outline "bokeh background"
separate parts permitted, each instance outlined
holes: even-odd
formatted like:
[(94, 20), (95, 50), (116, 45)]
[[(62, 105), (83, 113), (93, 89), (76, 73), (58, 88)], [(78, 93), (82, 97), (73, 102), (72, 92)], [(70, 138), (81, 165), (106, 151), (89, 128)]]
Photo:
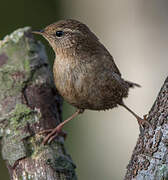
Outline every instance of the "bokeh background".
[[(105, 0), (101, 1), (93, 0), (35, 0), (19, 0), (15, 1), (5, 0), (1, 0), (0, 9), (0, 40), (7, 34), (18, 28), (26, 26), (30, 26), (34, 29), (39, 29), (60, 19), (70, 18), (74, 18), (87, 24), (112, 54), (124, 78), (141, 84), (143, 88), (137, 88), (130, 91), (130, 95), (124, 102), (141, 116), (148, 113), (167, 75), (168, 67), (168, 0)], [(104, 112), (99, 112), (87, 111), (82, 115), (67, 124), (65, 129), (68, 133), (68, 137), (66, 141), (66, 146), (73, 159), (77, 166), (78, 180), (119, 180), (123, 179), (125, 172), (139, 133), (138, 125), (136, 119), (122, 107)], [(0, 180), (9, 180), (7, 170), (3, 161), (0, 161)], [(66, 103), (64, 105), (64, 118), (68, 117), (75, 109)], [(50, 60), (54, 60), (54, 55), (52, 50), (44, 40), (37, 37), (45, 43)]]

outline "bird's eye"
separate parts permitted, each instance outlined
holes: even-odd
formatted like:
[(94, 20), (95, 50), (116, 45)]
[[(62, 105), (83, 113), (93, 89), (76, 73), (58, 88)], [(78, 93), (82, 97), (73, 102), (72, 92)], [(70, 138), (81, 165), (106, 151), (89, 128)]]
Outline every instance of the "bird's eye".
[(63, 31), (56, 31), (56, 36), (58, 37), (62, 37), (64, 33)]

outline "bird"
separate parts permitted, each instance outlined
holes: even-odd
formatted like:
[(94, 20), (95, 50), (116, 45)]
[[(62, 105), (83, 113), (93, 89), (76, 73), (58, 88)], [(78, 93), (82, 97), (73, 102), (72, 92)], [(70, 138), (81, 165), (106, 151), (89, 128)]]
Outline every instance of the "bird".
[(55, 58), (53, 67), (54, 81), (56, 88), (60, 94), (66, 101), (77, 109), (75, 113), (67, 119), (54, 128), (53, 129), (43, 130), (42, 133), (47, 133), (46, 137), (44, 138), (43, 143), (44, 144), (50, 143), (54, 138), (63, 132), (62, 129), (64, 125), (75, 117), (84, 112), (85, 109), (99, 111), (113, 109), (119, 105), (123, 107), (131, 113), (137, 120), (141, 128), (146, 124), (150, 127), (150, 123), (144, 118), (142, 119), (127, 106), (125, 104), (123, 100), (124, 98), (128, 97), (128, 93), (130, 88), (137, 87), (141, 86), (137, 84), (123, 79), (120, 71), (114, 61), (114, 58), (93, 32), (89, 28), (88, 26), (81, 22), (77, 20), (73, 19), (66, 19), (64, 20), (60, 20), (55, 23), (49, 25), (43, 29), (38, 31), (32, 31), (32, 33), (38, 34), (43, 36), (49, 43), (53, 49), (55, 53)]

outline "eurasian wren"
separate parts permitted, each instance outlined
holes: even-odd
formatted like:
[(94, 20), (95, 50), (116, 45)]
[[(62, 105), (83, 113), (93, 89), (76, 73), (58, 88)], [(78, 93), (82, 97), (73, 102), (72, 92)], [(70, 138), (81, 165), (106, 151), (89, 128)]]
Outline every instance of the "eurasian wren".
[(139, 86), (139, 85), (129, 81), (124, 80), (121, 76), (121, 74), (115, 63), (113, 58), (106, 48), (103, 45), (96, 36), (86, 25), (76, 20), (70, 19), (62, 20), (48, 26), (44, 30), (38, 31), (33, 32), (39, 34), (46, 38), (52, 47), (56, 55), (53, 68), (55, 85), (57, 89), (66, 101), (77, 108), (77, 111), (69, 118), (52, 130), (48, 130), (44, 131), (49, 133), (44, 140), (43, 143), (50, 142), (57, 135), (61, 132), (63, 125), (81, 113), (86, 109), (95, 110), (104, 110), (111, 109), (120, 105), (125, 108), (135, 116), (138, 121), (139, 125), (141, 125), (145, 123), (149, 125), (149, 124), (146, 120), (142, 119), (124, 104), (123, 99), (128, 96), (128, 92), (130, 87)]

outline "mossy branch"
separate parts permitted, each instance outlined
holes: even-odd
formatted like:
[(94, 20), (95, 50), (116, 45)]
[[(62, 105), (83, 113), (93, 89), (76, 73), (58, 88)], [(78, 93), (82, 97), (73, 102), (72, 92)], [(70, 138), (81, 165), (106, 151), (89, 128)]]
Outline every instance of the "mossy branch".
[(146, 128), (142, 130), (139, 136), (137, 143), (135, 147), (130, 161), (127, 167), (127, 172), (125, 176), (125, 180), (167, 180), (168, 178), (168, 77), (167, 77), (156, 99), (156, 100), (149, 113), (147, 119), (150, 123), (152, 126), (153, 130), (148, 128)]
[(2, 157), (6, 161), (10, 174), (12, 180), (24, 179), (25, 180), (76, 180), (77, 178), (75, 174), (75, 166), (72, 161), (70, 156), (66, 152), (64, 145), (64, 141), (63, 137), (59, 137), (49, 145), (42, 145), (43, 136), (38, 134), (39, 131), (44, 129), (53, 128), (62, 121), (62, 100), (54, 86), (53, 79), (43, 45), (39, 42), (35, 41), (31, 33), (31, 29), (27, 27), (22, 29), (17, 30), (10, 35), (5, 37), (4, 40), (0, 41), (0, 132), (2, 151)]

